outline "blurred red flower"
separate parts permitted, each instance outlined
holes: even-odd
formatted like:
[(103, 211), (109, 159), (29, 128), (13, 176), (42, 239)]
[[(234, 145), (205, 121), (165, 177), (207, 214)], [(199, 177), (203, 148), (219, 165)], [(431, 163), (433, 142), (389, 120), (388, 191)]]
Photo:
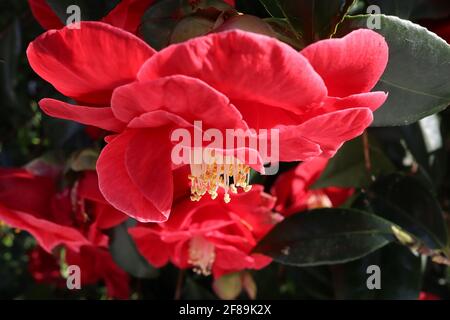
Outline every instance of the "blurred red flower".
[(38, 246), (29, 252), (28, 257), (28, 270), (36, 283), (50, 284), (55, 286), (59, 288), (64, 288), (66, 285), (66, 281), (62, 276), (60, 267), (58, 259), (53, 255), (42, 249), (43, 248)]
[(271, 192), (277, 199), (275, 210), (285, 216), (289, 216), (302, 211), (327, 207), (337, 207), (343, 204), (355, 191), (351, 188), (343, 188), (331, 187), (314, 190), (310, 188), (320, 176), (329, 161), (323, 158), (316, 158), (314, 160), (300, 164), (295, 168), (281, 174), (273, 186)]
[[(60, 192), (56, 189), (57, 179), (55, 175), (45, 175), (51, 171), (45, 173), (24, 169), (10, 169), (0, 168), (0, 220), (12, 227), (27, 231), (34, 236), (41, 247), (50, 254), (60, 245), (66, 247), (66, 259), (69, 264), (77, 264), (82, 268), (81, 277), (81, 284), (91, 284), (103, 279), (108, 287), (108, 292), (112, 297), (125, 298), (129, 297), (128, 280), (128, 275), (116, 265), (107, 249), (108, 237), (101, 231), (112, 227), (126, 220), (127, 216), (119, 212), (106, 203), (98, 189), (97, 177), (95, 172), (85, 172), (72, 188), (67, 188)], [(44, 281), (53, 279), (59, 282), (52, 271), (52, 265), (49, 259), (37, 251), (31, 254), (30, 268), (35, 278)]]
[(181, 269), (192, 268), (198, 273), (206, 275), (212, 273), (215, 278), (225, 274), (246, 269), (261, 269), (270, 263), (271, 259), (263, 255), (250, 253), (252, 249), (263, 236), (278, 222), (283, 218), (279, 215), (273, 212), (274, 199), (262, 191), (262, 186), (255, 186), (249, 193), (239, 193), (229, 205), (206, 198), (201, 199), (198, 204), (191, 202), (187, 196), (178, 200), (174, 206), (171, 218), (166, 222), (158, 224), (142, 224), (129, 230), (141, 254), (155, 267), (161, 267), (170, 262)]
[(440, 300), (442, 299), (438, 296), (430, 293), (424, 292), (420, 292), (419, 300)]
[[(43, 99), (39, 104), (47, 114), (120, 133), (107, 139), (108, 145), (102, 152), (97, 167), (101, 192), (114, 207), (143, 222), (159, 222), (167, 220), (171, 210), (173, 186), (170, 132), (174, 127), (187, 127), (194, 131), (193, 120), (203, 120), (206, 128), (215, 128), (220, 130), (242, 128), (279, 130), (280, 161), (303, 161), (319, 156), (332, 157), (343, 143), (361, 134), (373, 120), (372, 114), (386, 99), (385, 92), (368, 92), (375, 86), (387, 64), (388, 49), (383, 37), (370, 30), (358, 30), (341, 39), (334, 39), (317, 42), (300, 52), (273, 38), (236, 30), (212, 34), (168, 47), (157, 53), (138, 38), (120, 29), (98, 22), (83, 22), (79, 30), (65, 29), (47, 32), (31, 43), (27, 51), (30, 64), (39, 75), (51, 83), (63, 94), (89, 106), (70, 105), (53, 99)], [(198, 200), (200, 192), (193, 187), (193, 199)], [(249, 168), (244, 167), (243, 174), (248, 175)], [(260, 164), (254, 168), (260, 170)]]

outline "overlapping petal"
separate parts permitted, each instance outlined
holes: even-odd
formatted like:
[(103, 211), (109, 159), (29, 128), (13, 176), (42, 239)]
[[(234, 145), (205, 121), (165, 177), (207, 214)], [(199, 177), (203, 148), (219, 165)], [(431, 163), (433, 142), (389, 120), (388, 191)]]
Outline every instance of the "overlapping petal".
[[(127, 130), (110, 141), (103, 150), (97, 162), (97, 170), (99, 177), (99, 187), (106, 200), (117, 209), (143, 222), (147, 221), (156, 222), (166, 221), (168, 216), (168, 212), (162, 212), (157, 209), (151, 200), (158, 201), (154, 199), (147, 199), (130, 177), (126, 165), (126, 154), (129, 143), (136, 134), (136, 130)], [(160, 175), (159, 179), (163, 178), (169, 181), (172, 176), (164, 176)], [(154, 184), (157, 178), (148, 182)]]
[(300, 53), (306, 57), (317, 73), (321, 76), (327, 87), (329, 96), (340, 97), (344, 97), (355, 94), (367, 92), (373, 89), (373, 88), (379, 80), (385, 69), (388, 61), (388, 47), (384, 38), (377, 33), (366, 29), (362, 29), (353, 32), (346, 36), (340, 39), (331, 39), (317, 42), (305, 48)]
[(302, 113), (306, 109), (321, 101), (327, 95), (327, 90), (322, 80), (303, 56), (287, 45), (275, 39), (251, 33), (234, 30), (197, 38), (166, 48), (147, 61), (140, 71), (138, 76), (141, 81), (145, 81), (178, 74), (200, 79), (229, 97), (231, 101), (238, 100), (251, 101), (286, 109), (295, 113)]
[(54, 99), (44, 99), (39, 102), (40, 107), (47, 115), (62, 119), (75, 121), (82, 124), (95, 126), (108, 131), (119, 132), (123, 130), (126, 124), (118, 120), (114, 115), (110, 107), (96, 107), (82, 106), (65, 103)]
[(101, 22), (81, 22), (79, 30), (66, 27), (60, 30), (52, 30), (45, 33), (32, 42), (29, 46), (27, 52), (28, 60), (34, 71), (50, 83), (63, 94), (80, 102), (97, 105), (109, 105), (112, 92), (118, 86), (134, 81), (137, 73), (144, 62), (154, 54), (154, 50), (141, 40), (130, 33)]

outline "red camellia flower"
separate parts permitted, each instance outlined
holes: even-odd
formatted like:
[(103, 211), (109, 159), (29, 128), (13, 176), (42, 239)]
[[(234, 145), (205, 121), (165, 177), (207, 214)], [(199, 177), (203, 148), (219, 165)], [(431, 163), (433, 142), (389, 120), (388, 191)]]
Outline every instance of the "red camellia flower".
[[(123, 222), (128, 217), (107, 204), (98, 189), (98, 184), (95, 172), (85, 172), (82, 178), (70, 189), (66, 189), (61, 192), (56, 191), (56, 177), (48, 172), (34, 172), (30, 169), (0, 169), (0, 220), (10, 226), (27, 231), (34, 236), (39, 244), (46, 252), (51, 253), (57, 246), (62, 245), (66, 248), (66, 260), (68, 264), (76, 264), (82, 268), (81, 279), (81, 284), (89, 284), (104, 280), (107, 286), (110, 297), (127, 298), (129, 294), (127, 274), (116, 265), (107, 249), (108, 238), (102, 231)], [(59, 283), (52, 272), (52, 265), (47, 258), (38, 253), (33, 253), (30, 266), (36, 278), (40, 278), (44, 282), (54, 280)]]
[[(50, 115), (99, 127), (117, 133), (107, 138), (108, 145), (101, 153), (97, 166), (100, 189), (107, 201), (119, 210), (143, 222), (161, 222), (167, 220), (171, 210), (174, 184), (172, 171), (177, 168), (171, 158), (174, 143), (169, 139), (175, 128), (185, 128), (194, 133), (216, 128), (222, 134), (228, 129), (278, 130), (279, 134), (279, 161), (302, 161), (317, 157), (332, 157), (343, 143), (361, 134), (372, 121), (372, 114), (386, 99), (385, 92), (371, 92), (387, 65), (388, 49), (383, 37), (370, 30), (358, 30), (341, 39), (320, 41), (299, 52), (274, 38), (237, 30), (210, 34), (168, 47), (157, 53), (138, 38), (120, 29), (98, 22), (84, 22), (79, 30), (63, 29), (46, 33), (30, 44), (27, 52), (31, 66), (42, 77), (51, 83), (63, 94), (78, 101), (81, 105), (72, 105), (50, 99), (41, 100), (40, 107)], [(228, 191), (240, 186), (247, 190), (250, 167), (262, 171), (262, 163), (266, 160), (258, 151), (251, 148), (245, 149), (245, 155), (258, 153), (258, 162), (250, 164), (236, 154), (239, 149), (209, 149), (209, 157), (214, 159), (218, 154), (232, 159), (229, 170), (205, 163), (191, 163), (192, 199), (197, 201), (208, 191), (214, 199), (220, 188), (224, 189), (224, 200), (229, 203)], [(196, 120), (203, 121), (203, 129), (195, 125)]]
[(343, 204), (355, 191), (351, 188), (344, 188), (330, 187), (316, 190), (312, 190), (311, 187), (320, 176), (327, 164), (328, 160), (323, 158), (318, 158), (311, 161), (303, 163), (292, 169), (280, 175), (272, 188), (271, 192), (277, 199), (275, 210), (285, 216), (289, 216), (302, 211), (327, 207), (337, 207)]
[(196, 272), (206, 275), (212, 273), (217, 278), (224, 274), (247, 269), (260, 269), (268, 265), (272, 261), (268, 257), (258, 254), (252, 254), (251, 251), (257, 243), (275, 224), (281, 220), (281, 216), (273, 212), (274, 198), (264, 193), (262, 186), (256, 186), (247, 193), (239, 193), (229, 205), (206, 198), (201, 199), (197, 205), (191, 202), (188, 197), (181, 198), (174, 207), (171, 219), (164, 223), (140, 225), (129, 230), (141, 254), (155, 267), (161, 267), (170, 262), (182, 269), (193, 268)]

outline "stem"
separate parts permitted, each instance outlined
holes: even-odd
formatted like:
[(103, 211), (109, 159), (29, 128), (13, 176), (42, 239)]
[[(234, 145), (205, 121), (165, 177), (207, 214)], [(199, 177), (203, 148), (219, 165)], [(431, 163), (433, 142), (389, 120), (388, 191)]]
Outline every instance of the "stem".
[(370, 156), (370, 147), (368, 135), (367, 131), (364, 131), (363, 135), (362, 136), (363, 141), (364, 157), (365, 163), (365, 167), (371, 178), (372, 176), (372, 168)]
[(181, 295), (184, 281), (184, 277), (185, 271), (183, 270), (179, 270), (176, 287), (175, 293), (174, 300), (179, 300), (181, 299)]

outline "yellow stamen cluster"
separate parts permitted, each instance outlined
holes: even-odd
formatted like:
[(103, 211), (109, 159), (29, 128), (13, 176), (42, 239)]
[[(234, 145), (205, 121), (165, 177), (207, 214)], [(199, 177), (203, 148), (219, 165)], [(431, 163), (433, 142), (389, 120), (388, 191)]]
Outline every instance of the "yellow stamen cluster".
[(224, 202), (228, 204), (231, 200), (229, 192), (236, 194), (238, 191), (238, 187), (242, 188), (245, 192), (251, 191), (251, 185), (249, 184), (250, 174), (250, 167), (244, 164), (238, 162), (238, 160), (234, 159), (233, 163), (219, 164), (214, 160), (211, 164), (191, 165), (191, 174), (189, 178), (191, 182), (191, 201), (199, 201), (207, 192), (213, 200), (217, 198), (219, 188), (224, 189)]

